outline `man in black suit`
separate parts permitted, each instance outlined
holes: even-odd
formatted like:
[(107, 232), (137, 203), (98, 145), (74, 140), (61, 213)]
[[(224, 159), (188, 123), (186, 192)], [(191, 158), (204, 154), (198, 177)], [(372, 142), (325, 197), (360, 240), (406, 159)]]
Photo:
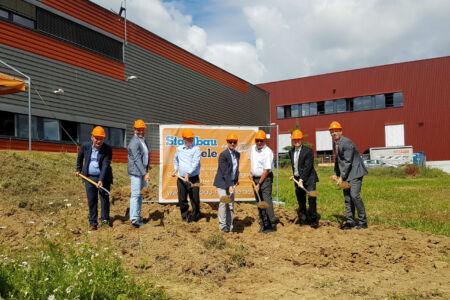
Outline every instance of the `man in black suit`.
[(218, 169), (214, 181), (214, 185), (217, 189), (220, 198), (226, 195), (230, 197), (231, 202), (229, 203), (220, 202), (218, 211), (219, 227), (222, 232), (231, 232), (233, 229), (234, 205), (234, 196), (235, 186), (238, 185), (239, 179), (239, 165), (240, 153), (236, 149), (238, 139), (237, 134), (231, 133), (226, 137), (227, 144), (227, 148), (220, 154), (218, 162)]
[(92, 130), (91, 139), (92, 143), (85, 143), (81, 146), (77, 158), (76, 173), (77, 177), (80, 173), (98, 183), (95, 185), (86, 181), (85, 186), (88, 200), (89, 214), (89, 222), (91, 230), (97, 230), (98, 224), (98, 194), (100, 194), (101, 204), (101, 221), (102, 225), (110, 226), (110, 210), (109, 195), (99, 187), (109, 190), (113, 180), (111, 164), (112, 156), (112, 148), (104, 142), (106, 135), (105, 131), (101, 126), (97, 126)]
[[(291, 139), (293, 148), (289, 152), (293, 174), (293, 177), (308, 191), (314, 191), (316, 188), (316, 184), (319, 180), (316, 172), (314, 168), (314, 157), (312, 149), (302, 145), (303, 133), (297, 129), (291, 133)], [(306, 192), (295, 183), (295, 192), (299, 207), (298, 211), (299, 215), (300, 225), (304, 225), (308, 224), (313, 228), (319, 228), (319, 217), (317, 211), (316, 197), (308, 196), (308, 211), (306, 205)]]

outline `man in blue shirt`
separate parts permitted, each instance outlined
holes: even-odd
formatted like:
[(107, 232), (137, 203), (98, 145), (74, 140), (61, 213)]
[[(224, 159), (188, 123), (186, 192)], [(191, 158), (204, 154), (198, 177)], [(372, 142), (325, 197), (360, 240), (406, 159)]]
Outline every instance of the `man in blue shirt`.
[(95, 185), (86, 181), (85, 186), (88, 200), (89, 214), (89, 222), (91, 230), (97, 230), (98, 224), (98, 194), (100, 194), (101, 204), (101, 219), (102, 225), (111, 226), (110, 221), (110, 210), (109, 195), (103, 190), (100, 187), (110, 190), (110, 187), (113, 182), (112, 168), (110, 166), (112, 158), (112, 148), (104, 142), (106, 135), (105, 131), (101, 126), (97, 126), (92, 130), (91, 139), (91, 143), (86, 143), (81, 146), (77, 158), (76, 173), (77, 177), (80, 173), (98, 183)]
[[(199, 178), (201, 153), (199, 147), (194, 145), (194, 138), (195, 136), (191, 129), (183, 129), (182, 136), (184, 141), (184, 145), (181, 145), (177, 148), (173, 163), (174, 170), (172, 176), (179, 176), (177, 181), (178, 199), (182, 220), (187, 222), (198, 221), (200, 218), (200, 202), (199, 189), (198, 185), (192, 185), (200, 182)], [(191, 214), (188, 213), (189, 205), (187, 199), (188, 194), (190, 199), (192, 208)]]

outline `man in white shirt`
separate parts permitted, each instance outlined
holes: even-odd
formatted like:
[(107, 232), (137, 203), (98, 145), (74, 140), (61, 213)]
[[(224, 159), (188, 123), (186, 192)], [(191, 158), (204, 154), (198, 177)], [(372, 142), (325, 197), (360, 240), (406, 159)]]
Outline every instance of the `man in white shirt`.
[[(266, 232), (276, 230), (277, 219), (274, 213), (272, 198), (272, 191), (273, 175), (272, 171), (273, 167), (273, 152), (266, 144), (266, 135), (263, 130), (259, 130), (256, 135), (255, 140), (255, 145), (252, 146), (250, 155), (251, 167), (250, 173), (253, 180), (256, 185), (256, 189), (262, 201), (267, 202), (269, 208), (265, 209), (258, 208), (260, 216), (260, 226), (261, 224), (260, 232)], [(266, 212), (270, 221), (270, 224), (264, 224), (264, 215)]]

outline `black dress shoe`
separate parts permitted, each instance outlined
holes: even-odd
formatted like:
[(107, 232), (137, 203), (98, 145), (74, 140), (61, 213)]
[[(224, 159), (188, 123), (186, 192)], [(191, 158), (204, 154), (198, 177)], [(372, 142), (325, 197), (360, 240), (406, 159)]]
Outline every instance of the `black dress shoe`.
[(320, 227), (319, 222), (317, 221), (315, 221), (311, 223), (310, 226), (312, 228), (316, 229)]
[(355, 224), (354, 223), (344, 222), (340, 227), (340, 229), (344, 230), (348, 230), (353, 228), (354, 226), (355, 228)]
[(368, 225), (364, 223), (365, 224), (359, 224), (356, 226), (354, 227), (359, 230), (362, 229), (367, 229), (368, 227)]

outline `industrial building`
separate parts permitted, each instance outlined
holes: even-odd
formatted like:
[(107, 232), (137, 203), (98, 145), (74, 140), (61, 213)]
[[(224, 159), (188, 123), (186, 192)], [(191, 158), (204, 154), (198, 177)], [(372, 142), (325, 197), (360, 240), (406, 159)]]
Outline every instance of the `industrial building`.
[[(114, 13), (86, 0), (61, 1), (57, 0), (1, 0), (0, 5), (0, 59), (31, 78), (32, 150), (76, 152), (77, 144), (89, 140), (90, 132), (94, 125), (103, 125), (107, 131), (107, 142), (114, 147), (113, 160), (126, 161), (126, 137), (131, 134), (130, 126), (137, 117), (149, 122), (167, 124), (187, 123), (221, 125), (269, 125), (269, 100), (267, 92), (209, 63)], [(27, 149), (28, 129), (28, 98), (25, 92), (0, 96), (0, 149)], [(19, 76), (2, 64), (0, 73)], [(158, 145), (151, 144), (153, 149), (157, 149)]]
[(280, 128), (279, 147), (281, 153), (285, 145), (290, 145), (289, 135), (293, 129), (299, 128), (307, 135), (306, 141), (312, 145), (319, 157), (329, 157), (332, 153), (332, 141), (327, 127), (334, 119), (342, 124), (344, 134), (354, 141), (361, 153), (367, 153), (371, 147), (385, 147), (412, 146), (415, 152), (425, 152), (428, 165), (436, 164), (450, 168), (450, 140), (445, 132), (450, 126), (449, 114), (450, 110), (450, 57), (442, 57), (352, 70), (266, 83), (257, 85), (270, 93), (270, 110), (271, 122), (277, 123)]

